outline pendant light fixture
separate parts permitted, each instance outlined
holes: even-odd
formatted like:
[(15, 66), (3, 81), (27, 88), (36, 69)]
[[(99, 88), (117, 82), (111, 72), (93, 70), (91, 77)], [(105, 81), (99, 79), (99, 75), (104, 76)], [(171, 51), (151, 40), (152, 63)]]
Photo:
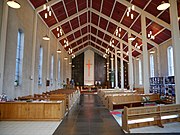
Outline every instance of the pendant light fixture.
[(75, 58), (75, 54), (72, 54), (72, 59)]
[(13, 0), (8, 0), (7, 3), (8, 6), (15, 9), (19, 9), (21, 6), (17, 1)]
[(136, 40), (135, 39), (135, 38), (131, 36), (127, 39), (130, 41)]
[(61, 53), (61, 50), (59, 49), (58, 48), (57, 53)]
[(165, 3), (163, 0), (162, 3), (156, 8), (159, 10), (165, 10), (170, 7), (170, 4), (169, 3)]
[(135, 10), (135, 6), (133, 4), (132, 6), (127, 8), (127, 17), (129, 17), (133, 20), (134, 19), (134, 15), (131, 11), (131, 10), (134, 11)]
[(43, 35), (43, 40), (49, 41), (51, 39), (47, 36), (49, 35), (45, 35), (44, 37)]
[(155, 52), (155, 50), (151, 50), (150, 53), (150, 54), (154, 54)]

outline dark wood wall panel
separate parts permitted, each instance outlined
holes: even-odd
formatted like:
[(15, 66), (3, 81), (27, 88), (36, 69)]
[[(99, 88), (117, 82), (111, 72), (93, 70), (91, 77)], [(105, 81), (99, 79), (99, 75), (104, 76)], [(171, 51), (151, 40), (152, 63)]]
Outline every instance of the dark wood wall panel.
[(128, 68), (129, 64), (126, 62), (124, 62), (124, 87), (129, 89), (129, 81), (128, 76), (129, 76), (128, 72)]
[(106, 59), (105, 59), (101, 56), (96, 53), (95, 52), (94, 57), (95, 55), (94, 60), (95, 58), (94, 63), (94, 70), (95, 74), (94, 72), (94, 78), (95, 82), (98, 81), (100, 81), (102, 86), (105, 86), (106, 82), (106, 75), (107, 77), (106, 72), (106, 66), (105, 68), (106, 64)]
[(73, 59), (72, 60), (72, 77), (74, 80), (76, 85), (78, 85), (83, 86), (84, 84), (84, 53), (81, 54), (77, 56)]
[[(123, 69), (124, 67), (124, 88), (128, 88), (129, 83), (128, 78), (128, 66), (127, 62), (123, 62), (124, 66)], [(121, 70), (120, 59), (118, 59), (118, 85), (120, 89), (121, 87)]]

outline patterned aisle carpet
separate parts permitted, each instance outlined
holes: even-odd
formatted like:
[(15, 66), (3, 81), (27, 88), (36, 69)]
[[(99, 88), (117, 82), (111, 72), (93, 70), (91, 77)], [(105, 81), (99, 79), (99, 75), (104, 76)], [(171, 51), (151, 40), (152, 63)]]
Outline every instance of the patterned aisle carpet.
[(122, 113), (123, 109), (118, 109), (120, 110), (114, 110), (110, 112), (115, 119), (121, 127), (122, 125)]

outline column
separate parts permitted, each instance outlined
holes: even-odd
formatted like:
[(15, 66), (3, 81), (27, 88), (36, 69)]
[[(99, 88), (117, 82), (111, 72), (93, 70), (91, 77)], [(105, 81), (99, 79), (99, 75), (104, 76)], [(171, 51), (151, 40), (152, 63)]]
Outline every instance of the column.
[(3, 88), (3, 85), (4, 71), (5, 55), (6, 41), (7, 33), (7, 29), (8, 13), (8, 7), (6, 3), (6, 0), (4, 0), (3, 5), (3, 9), (2, 13), (3, 11), (2, 18), (1, 32), (0, 43), (0, 94), (2, 94), (2, 92), (5, 92)]
[[(106, 62), (107, 68), (107, 72), (106, 70), (107, 74), (107, 81), (109, 84), (109, 57), (107, 57), (107, 64)], [(108, 85), (108, 87), (109, 87), (109, 86)]]
[(123, 91), (124, 87), (124, 69), (123, 56), (123, 45), (124, 44), (120, 43), (121, 55), (121, 88)]
[(56, 48), (56, 69), (55, 67), (56, 71), (56, 75), (55, 82), (56, 80), (55, 85), (55, 89), (58, 89), (58, 69), (59, 65), (58, 67), (59, 61), (59, 53), (57, 53), (58, 47), (59, 43), (58, 45), (59, 41), (57, 39)]
[[(50, 63), (51, 65), (50, 60), (51, 59), (50, 55), (51, 57), (50, 52), (50, 40), (48, 41), (44, 41), (47, 42), (48, 42), (47, 51), (47, 65), (46, 76), (46, 80), (49, 80), (50, 81)], [(46, 86), (49, 88), (46, 88), (46, 92), (47, 91), (51, 90), (51, 86)], [(51, 39), (50, 34), (50, 30), (48, 33), (49, 38)], [(51, 82), (49, 82), (50, 83), (51, 85)]]
[(31, 62), (32, 66), (31, 69), (32, 67), (31, 72), (31, 78), (32, 76), (31, 82), (31, 86), (29, 92), (30, 95), (33, 95), (34, 93), (34, 85), (35, 77), (34, 76), (35, 72), (34, 74), (35, 70), (35, 58), (36, 46), (36, 42), (37, 28), (37, 14), (34, 10), (34, 17), (33, 32), (33, 38), (32, 53), (32, 61)]
[(115, 88), (118, 88), (118, 74), (117, 61), (117, 48), (115, 48)]
[(110, 57), (111, 63), (111, 87), (114, 88), (114, 66), (113, 59), (114, 61), (113, 54), (111, 52), (111, 59)]
[(159, 47), (157, 49), (157, 63), (158, 73), (158, 77), (162, 76), (161, 75), (160, 60), (160, 56)]
[[(129, 86), (130, 90), (134, 91), (133, 90), (133, 68), (132, 55), (132, 47), (131, 42), (133, 41), (128, 40), (128, 45), (129, 59), (129, 84), (130, 88)], [(128, 33), (128, 37), (131, 37), (131, 33)]]
[(176, 103), (179, 104), (180, 102), (180, 83), (178, 83), (180, 79), (180, 59), (179, 61), (180, 56), (179, 49), (180, 51), (179, 38), (180, 34), (179, 36), (178, 18), (177, 5), (177, 0), (169, 0), (171, 6), (170, 7), (170, 16), (172, 31), (171, 29), (172, 37), (172, 42), (174, 54), (174, 60), (175, 76), (175, 89), (176, 99)]
[(144, 14), (141, 14), (141, 24), (142, 36), (143, 52), (143, 81), (144, 89), (144, 93), (147, 94), (149, 93), (149, 85), (150, 87), (149, 82), (149, 65), (148, 56), (147, 45), (147, 41), (146, 32), (147, 34), (146, 29), (146, 19)]

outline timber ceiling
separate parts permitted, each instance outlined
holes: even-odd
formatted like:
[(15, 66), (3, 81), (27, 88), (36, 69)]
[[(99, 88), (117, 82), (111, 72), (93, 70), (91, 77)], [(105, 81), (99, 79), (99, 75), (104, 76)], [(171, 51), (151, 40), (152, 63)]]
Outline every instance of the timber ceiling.
[[(69, 47), (73, 51), (68, 55), (75, 54), (78, 52), (83, 50), (86, 46), (91, 46), (97, 50), (105, 54), (108, 47), (111, 54), (115, 52), (114, 47), (120, 48), (120, 43), (123, 43), (124, 59), (128, 59), (128, 31), (132, 33), (132, 35), (136, 40), (132, 41), (133, 57), (135, 57), (142, 53), (141, 15), (142, 11), (146, 17), (146, 25), (147, 37), (151, 30), (155, 38), (153, 39), (148, 38), (148, 50), (155, 46), (156, 47), (160, 45), (170, 39), (171, 39), (170, 16), (169, 9), (162, 11), (157, 10), (157, 6), (163, 1), (168, 2), (168, 0), (48, 0), (28, 0), (33, 5), (37, 12), (41, 17), (50, 29), (58, 39), (60, 43), (64, 47), (66, 51), (69, 51)], [(43, 10), (43, 4), (50, 5), (50, 10), (52, 13), (52, 15), (45, 18), (45, 14), (48, 10)], [(133, 4), (135, 7), (135, 11), (131, 10), (130, 15), (133, 14), (133, 19), (127, 16), (128, 7), (132, 7)], [(62, 28), (62, 35), (58, 33), (57, 27)], [(65, 47), (65, 40), (68, 41), (69, 45)], [(114, 46), (109, 46), (112, 41)], [(180, 15), (180, 10), (178, 7), (178, 14)], [(180, 6), (179, 1), (177, 2), (179, 8)], [(116, 28), (118, 31), (116, 36)]]

